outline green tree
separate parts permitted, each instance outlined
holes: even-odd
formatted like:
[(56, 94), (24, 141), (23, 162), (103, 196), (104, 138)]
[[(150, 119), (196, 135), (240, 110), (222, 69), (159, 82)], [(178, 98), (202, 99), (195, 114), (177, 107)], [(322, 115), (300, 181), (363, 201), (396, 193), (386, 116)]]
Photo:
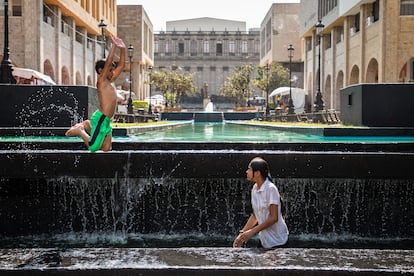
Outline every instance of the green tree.
[(178, 103), (180, 103), (181, 98), (184, 96), (195, 93), (196, 89), (193, 80), (194, 73), (183, 72), (183, 71), (180, 67), (170, 70), (162, 69), (158, 71), (151, 72), (151, 82), (157, 90), (161, 91), (169, 104), (173, 106)]
[(252, 64), (248, 64), (234, 68), (234, 73), (228, 77), (224, 84), (220, 88), (220, 94), (224, 96), (230, 97), (236, 99), (238, 105), (246, 103), (248, 98), (252, 95), (253, 91), (250, 85), (251, 83), (251, 74), (254, 68)]
[(256, 79), (251, 82), (258, 88), (266, 92), (270, 93), (274, 90), (279, 87), (285, 86), (289, 86), (289, 70), (278, 63), (274, 62), (269, 65), (269, 71), (267, 72), (264, 67), (258, 67), (257, 71), (257, 75)]

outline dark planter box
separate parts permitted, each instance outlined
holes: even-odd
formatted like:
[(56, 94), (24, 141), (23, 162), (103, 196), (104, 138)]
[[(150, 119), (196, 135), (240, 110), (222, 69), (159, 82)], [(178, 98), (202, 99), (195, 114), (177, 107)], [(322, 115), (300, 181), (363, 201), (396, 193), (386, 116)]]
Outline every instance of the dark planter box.
[(413, 106), (414, 100), (414, 84), (359, 84), (343, 88), (340, 93), (341, 101), (341, 119), (344, 124), (374, 127), (414, 127), (414, 110)]
[(0, 96), (3, 100), (0, 104), (1, 113), (0, 120), (0, 127), (68, 127), (76, 123), (86, 119), (98, 108), (98, 101), (96, 89), (92, 87), (84, 86), (45, 86), (23, 85), (0, 85)]

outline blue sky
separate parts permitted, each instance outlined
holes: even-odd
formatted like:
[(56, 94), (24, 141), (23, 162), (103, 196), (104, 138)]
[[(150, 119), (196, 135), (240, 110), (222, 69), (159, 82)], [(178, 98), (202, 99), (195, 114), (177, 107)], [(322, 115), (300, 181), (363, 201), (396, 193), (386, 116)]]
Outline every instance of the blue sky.
[(154, 31), (161, 31), (166, 29), (166, 21), (203, 17), (209, 17), (232, 20), (245, 21), (248, 28), (260, 27), (262, 21), (273, 3), (299, 3), (301, 0), (213, 0), (204, 1), (194, 0), (117, 0), (117, 5), (137, 5), (143, 5), (154, 27)]

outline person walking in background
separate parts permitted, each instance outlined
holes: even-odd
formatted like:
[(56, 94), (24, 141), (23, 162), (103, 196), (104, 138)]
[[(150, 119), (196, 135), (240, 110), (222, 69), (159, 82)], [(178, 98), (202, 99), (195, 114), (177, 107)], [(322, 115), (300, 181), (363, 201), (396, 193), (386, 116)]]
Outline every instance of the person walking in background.
[[(94, 152), (100, 149), (104, 151), (108, 151), (112, 149), (112, 134), (111, 119), (114, 115), (117, 104), (117, 93), (113, 83), (122, 72), (125, 65), (125, 43), (119, 38), (111, 37), (112, 45), (106, 60), (100, 60), (96, 62), (95, 68), (98, 75), (97, 85), (98, 99), (100, 104), (99, 109), (95, 111), (89, 120), (86, 120), (73, 126), (66, 132), (65, 136), (80, 136), (90, 151)], [(115, 68), (113, 61), (116, 48), (120, 48), (120, 58)]]
[(248, 220), (237, 236), (233, 243), (233, 247), (240, 247), (258, 233), (260, 239), (260, 243), (258, 247), (262, 247), (268, 249), (287, 245), (289, 232), (283, 216), (284, 212), (284, 207), (278, 189), (271, 180), (268, 163), (262, 157), (255, 157), (249, 164), (246, 172), (247, 176), (247, 180), (254, 182), (251, 192), (251, 200), (253, 211)]

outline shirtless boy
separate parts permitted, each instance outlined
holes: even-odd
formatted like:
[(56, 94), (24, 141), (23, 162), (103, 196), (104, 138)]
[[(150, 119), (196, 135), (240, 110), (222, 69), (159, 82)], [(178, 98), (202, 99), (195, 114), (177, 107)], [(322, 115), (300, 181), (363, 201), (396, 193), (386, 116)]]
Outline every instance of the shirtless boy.
[[(65, 136), (80, 136), (89, 150), (94, 152), (100, 149), (104, 151), (109, 151), (112, 147), (112, 129), (110, 121), (113, 116), (114, 115), (117, 103), (117, 96), (115, 87), (112, 84), (122, 72), (125, 65), (125, 44), (120, 38), (112, 37), (111, 35), (112, 45), (106, 60), (100, 60), (96, 62), (95, 68), (98, 75), (97, 86), (98, 98), (100, 105), (99, 109), (95, 111), (89, 120), (86, 120), (73, 126), (66, 132)], [(120, 58), (116, 68), (114, 68), (113, 61), (115, 54), (116, 47), (120, 48)]]

